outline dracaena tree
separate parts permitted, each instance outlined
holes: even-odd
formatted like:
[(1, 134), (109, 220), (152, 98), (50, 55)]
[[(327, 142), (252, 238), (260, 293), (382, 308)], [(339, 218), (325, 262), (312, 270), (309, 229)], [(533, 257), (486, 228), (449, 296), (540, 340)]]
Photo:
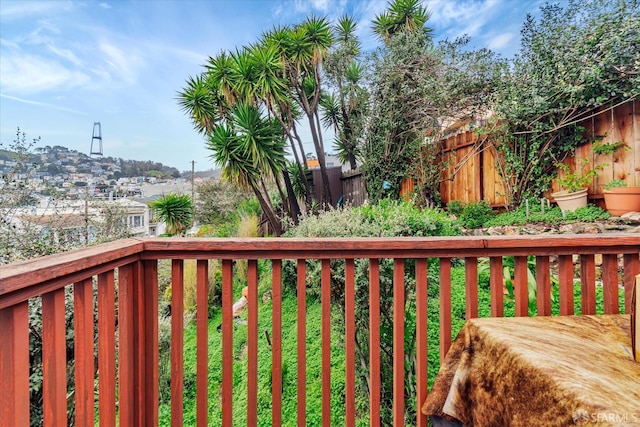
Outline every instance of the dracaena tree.
[(322, 113), (322, 122), (325, 127), (332, 127), (335, 134), (334, 146), (341, 161), (349, 165), (352, 170), (357, 167), (357, 144), (358, 138), (361, 134), (368, 95), (363, 85), (364, 70), (360, 60), (360, 43), (356, 36), (357, 25), (355, 20), (348, 16), (342, 16), (333, 27), (335, 43), (324, 62), (323, 71), (329, 86), (333, 88), (334, 92), (327, 92), (322, 95), (320, 102)]
[(169, 193), (156, 200), (149, 203), (149, 207), (153, 212), (155, 216), (166, 224), (166, 230), (169, 235), (181, 235), (192, 225), (193, 219), (193, 204), (190, 196), (177, 194), (173, 193)]

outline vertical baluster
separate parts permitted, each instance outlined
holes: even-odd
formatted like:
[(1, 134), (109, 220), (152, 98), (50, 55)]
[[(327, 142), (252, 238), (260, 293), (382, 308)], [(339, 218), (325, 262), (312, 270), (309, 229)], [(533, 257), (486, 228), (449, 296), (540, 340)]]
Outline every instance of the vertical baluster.
[[(197, 284), (196, 298), (197, 302), (196, 313), (197, 344), (196, 365), (196, 405), (197, 409), (196, 420), (198, 427), (208, 426), (208, 287), (208, 260), (197, 260), (196, 266)], [(223, 425), (230, 425), (232, 406), (231, 399), (229, 395), (232, 384), (229, 376), (232, 376), (232, 358), (228, 356), (232, 353), (231, 342), (227, 342), (233, 331), (233, 325), (224, 316), (230, 316), (231, 308), (229, 303), (232, 299), (231, 279), (230, 275), (231, 261), (226, 261), (226, 269), (223, 261), (223, 293), (222, 297), (223, 309), (223, 324), (225, 319), (228, 323), (223, 325), (223, 380), (222, 401)], [(228, 424), (224, 424), (226, 414), (228, 418)], [(225, 314), (225, 304), (229, 305)], [(225, 349), (229, 354), (225, 355)]]
[(632, 308), (631, 304), (633, 291), (636, 277), (640, 272), (640, 259), (638, 253), (633, 253), (629, 254), (624, 254), (623, 257), (624, 279), (625, 299), (625, 313), (630, 314)]
[(322, 329), (321, 335), (322, 347), (322, 426), (331, 427), (331, 366), (331, 320), (330, 316), (331, 312), (331, 282), (330, 259), (322, 259), (321, 286), (321, 297)]
[(93, 288), (92, 277), (74, 284), (74, 335), (75, 391), (75, 422), (78, 426), (94, 424), (94, 329), (93, 306)]
[(345, 355), (345, 399), (346, 427), (355, 427), (355, 268), (353, 259), (347, 259), (345, 262)]
[(428, 287), (427, 278), (427, 259), (416, 259), (416, 341), (417, 351), (416, 382), (417, 390), (416, 397), (417, 427), (427, 427), (428, 423), (427, 416), (422, 413), (421, 408), (427, 396), (428, 384), (428, 336), (427, 332), (428, 300), (427, 291)]
[(134, 294), (134, 269), (132, 264), (118, 268), (118, 349), (119, 361), (118, 365), (119, 377), (119, 392), (118, 396), (119, 408), (119, 426), (125, 426), (134, 426), (134, 355), (132, 350), (134, 347), (134, 306), (133, 302)]
[(465, 260), (465, 281), (466, 303), (466, 319), (477, 318), (478, 316), (478, 285), (477, 262), (477, 257), (467, 257)]
[(502, 256), (495, 256), (490, 258), (490, 283), (491, 305), (491, 317), (504, 317), (504, 286), (503, 263)]
[(30, 422), (29, 393), (29, 332), (28, 301), (17, 304), (0, 310), (0, 325), (4, 328), (3, 337), (0, 341), (0, 388), (4, 396), (0, 401), (0, 419), (8, 426), (28, 426)]
[(158, 380), (159, 370), (158, 313), (158, 272), (156, 260), (146, 260), (142, 263), (144, 274), (144, 281), (143, 285), (145, 302), (144, 303), (145, 310), (144, 315), (145, 341), (144, 340), (145, 360), (144, 364), (145, 374), (144, 393), (145, 399), (144, 403), (145, 419), (146, 425), (157, 426), (158, 422), (159, 382)]
[(587, 315), (591, 315), (596, 314), (595, 277), (595, 265), (594, 254), (580, 255), (580, 268), (581, 290), (581, 296), (582, 314)]
[(282, 264), (281, 260), (273, 260), (272, 263), (272, 426), (282, 426)]
[(115, 298), (114, 271), (112, 270), (98, 275), (98, 343), (99, 395), (99, 413), (100, 427), (115, 427), (116, 423), (115, 400), (116, 395), (115, 391), (116, 383), (115, 378), (116, 374), (115, 363)]
[(369, 369), (371, 387), (370, 394), (370, 423), (372, 427), (380, 427), (380, 388), (381, 390), (380, 361), (380, 291), (379, 268), (379, 259), (370, 259), (369, 287), (369, 332), (370, 336), (369, 349), (370, 364)]
[(306, 260), (299, 259), (297, 262), (297, 423), (298, 427), (302, 427), (306, 426)]
[(400, 426), (404, 425), (404, 332), (404, 301), (405, 297), (404, 280), (404, 259), (394, 259), (393, 278), (393, 361), (393, 421), (395, 426)]
[(174, 426), (182, 426), (184, 423), (184, 408), (183, 404), (184, 378), (184, 261), (180, 259), (172, 259), (171, 304), (171, 401), (171, 424)]
[(571, 255), (560, 255), (558, 258), (559, 280), (560, 315), (574, 315), (573, 281), (573, 261)]
[(146, 351), (146, 332), (145, 321), (146, 311), (145, 304), (146, 302), (144, 284), (144, 270), (142, 261), (133, 263), (134, 290), (133, 294), (134, 314), (134, 342), (133, 346), (134, 358), (134, 421), (136, 425), (145, 425), (146, 417), (145, 405), (146, 369), (146, 361), (145, 357)]
[[(233, 389), (233, 315), (232, 311), (233, 299), (233, 271), (232, 260), (223, 260), (222, 263), (222, 365), (222, 426), (231, 426), (233, 422), (233, 409), (232, 405)], [(203, 373), (203, 387), (206, 387), (207, 375)], [(206, 426), (206, 422), (203, 422), (202, 427)], [(204, 346), (206, 352), (206, 340)], [(197, 348), (200, 350), (200, 343)], [(205, 404), (205, 411), (207, 409)]]
[(248, 307), (247, 344), (247, 426), (257, 426), (257, 385), (258, 369), (257, 365), (258, 357), (258, 280), (257, 260), (248, 260), (247, 278), (248, 282), (248, 299), (247, 303)]
[(439, 268), (440, 272), (439, 276), (440, 282), (439, 284), (440, 288), (440, 358), (441, 365), (443, 363), (445, 356), (451, 345), (452, 332), (451, 331), (451, 258), (441, 258)]
[(528, 314), (528, 275), (527, 256), (516, 256), (514, 259), (515, 268), (514, 275), (514, 288), (515, 310), (515, 315), (521, 317), (526, 317)]
[(42, 295), (42, 322), (43, 326), (42, 349), (43, 373), (43, 405), (44, 425), (51, 426), (67, 426), (67, 408), (66, 395), (67, 391), (66, 372), (66, 336), (65, 313), (65, 294), (64, 287)]
[(618, 283), (619, 285), (618, 276), (618, 260), (616, 254), (604, 254), (602, 257), (602, 269), (603, 290), (604, 304), (604, 314), (619, 314)]
[(548, 256), (536, 256), (536, 284), (537, 316), (551, 316), (551, 296), (550, 265)]

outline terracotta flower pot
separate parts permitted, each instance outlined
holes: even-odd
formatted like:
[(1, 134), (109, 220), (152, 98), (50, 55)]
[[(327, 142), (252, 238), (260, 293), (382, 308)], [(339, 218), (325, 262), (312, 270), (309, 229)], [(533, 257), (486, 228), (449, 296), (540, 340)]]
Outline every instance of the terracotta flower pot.
[(620, 216), (628, 212), (640, 212), (640, 187), (617, 187), (608, 190), (604, 190), (605, 205), (610, 214), (616, 216)]
[(583, 207), (587, 205), (587, 193), (588, 189), (584, 188), (575, 192), (561, 191), (551, 194), (562, 211), (574, 211), (578, 208)]

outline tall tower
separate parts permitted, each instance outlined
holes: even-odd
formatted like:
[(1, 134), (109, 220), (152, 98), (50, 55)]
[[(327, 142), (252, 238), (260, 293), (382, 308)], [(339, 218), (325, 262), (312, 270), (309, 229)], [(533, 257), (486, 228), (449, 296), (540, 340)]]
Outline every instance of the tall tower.
[(90, 151), (90, 155), (97, 155), (102, 156), (103, 154), (102, 136), (101, 131), (101, 126), (100, 122), (94, 122), (92, 138)]

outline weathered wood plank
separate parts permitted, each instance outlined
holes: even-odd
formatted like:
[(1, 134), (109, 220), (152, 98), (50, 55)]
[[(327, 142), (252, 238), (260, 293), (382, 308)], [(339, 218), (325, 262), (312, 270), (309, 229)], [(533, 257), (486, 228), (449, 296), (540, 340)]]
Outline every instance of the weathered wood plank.
[[(86, 277), (76, 277), (72, 279), (68, 276), (75, 272), (102, 266), (111, 261), (119, 262), (125, 257), (140, 253), (143, 248), (143, 243), (135, 239), (123, 239), (117, 241), (67, 252), (51, 255), (8, 265), (0, 266), (0, 295), (8, 294), (44, 281), (50, 281), (61, 276), (65, 282), (63, 286), (83, 279)], [(94, 270), (91, 274), (98, 274)]]
[(596, 297), (595, 293), (596, 289), (595, 284), (595, 261), (593, 255), (581, 255), (580, 260), (581, 295), (582, 314), (596, 314)]
[(0, 401), (0, 419), (8, 426), (30, 426), (29, 389), (29, 331), (28, 302), (23, 303), (0, 310), (0, 324), (4, 328), (3, 337), (0, 341), (0, 388), (4, 396)]
[(115, 289), (114, 270), (98, 275), (98, 343), (99, 395), (99, 415), (100, 427), (115, 427), (116, 423), (116, 354), (115, 331), (116, 318), (115, 303)]
[(183, 399), (184, 385), (184, 260), (172, 260), (172, 266), (171, 273), (172, 277), (171, 284), (171, 331), (172, 335), (171, 342), (171, 423), (175, 426), (180, 426), (184, 424), (184, 403)]
[(322, 369), (321, 382), (321, 387), (322, 401), (321, 405), (322, 421), (322, 427), (331, 427), (331, 280), (330, 259), (321, 259), (321, 310), (322, 316), (321, 345), (322, 349), (321, 360)]
[(440, 258), (439, 272), (440, 310), (440, 363), (442, 364), (447, 353), (451, 345), (452, 336), (451, 325), (451, 258)]
[(356, 412), (355, 397), (355, 382), (356, 378), (355, 363), (355, 266), (353, 258), (345, 260), (345, 425), (348, 427), (355, 427)]
[[(427, 321), (428, 317), (428, 290), (427, 259), (417, 259), (416, 264), (416, 358), (416, 408), (421, 408), (427, 397), (428, 383), (428, 325)], [(428, 427), (428, 417), (418, 409), (416, 423), (416, 427)]]
[(44, 425), (53, 426), (67, 426), (67, 405), (66, 396), (67, 392), (66, 371), (66, 335), (65, 312), (65, 290), (61, 288), (42, 296), (42, 351), (43, 373), (43, 413)]
[(370, 369), (369, 373), (371, 386), (370, 399), (370, 422), (371, 426), (380, 427), (380, 411), (381, 388), (380, 355), (380, 284), (379, 259), (370, 259), (369, 272), (369, 349)]
[(504, 285), (503, 262), (502, 257), (495, 256), (490, 258), (490, 283), (491, 305), (491, 317), (504, 317)]
[(74, 324), (75, 402), (75, 425), (91, 425), (95, 423), (94, 416), (94, 331), (93, 304), (93, 279), (89, 278), (74, 284)]
[(536, 256), (536, 288), (537, 292), (536, 294), (537, 316), (551, 316), (551, 294), (550, 271), (550, 264), (548, 256)]
[(404, 363), (404, 328), (405, 304), (404, 259), (400, 258), (395, 258), (393, 265), (393, 421), (395, 426), (399, 426), (404, 425)]
[(273, 259), (272, 264), (272, 425), (278, 426), (282, 425), (282, 261)]

